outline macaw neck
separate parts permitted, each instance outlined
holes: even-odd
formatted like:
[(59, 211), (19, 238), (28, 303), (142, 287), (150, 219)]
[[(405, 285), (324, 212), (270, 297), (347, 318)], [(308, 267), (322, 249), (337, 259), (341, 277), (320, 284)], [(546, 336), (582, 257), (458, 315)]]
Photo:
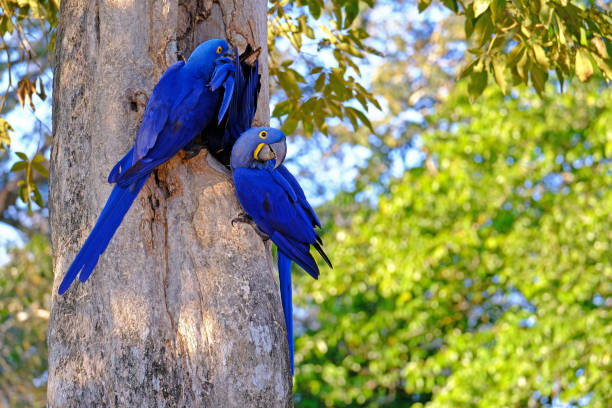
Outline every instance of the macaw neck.
[(251, 168), (256, 169), (273, 169), (273, 165), (272, 160), (271, 160), (264, 162), (257, 161), (253, 160), (253, 161), (251, 164)]
[(185, 73), (195, 79), (199, 79), (204, 80), (207, 84), (210, 80), (215, 66), (214, 60), (208, 61), (201, 61), (201, 59), (195, 60), (189, 59), (183, 68)]

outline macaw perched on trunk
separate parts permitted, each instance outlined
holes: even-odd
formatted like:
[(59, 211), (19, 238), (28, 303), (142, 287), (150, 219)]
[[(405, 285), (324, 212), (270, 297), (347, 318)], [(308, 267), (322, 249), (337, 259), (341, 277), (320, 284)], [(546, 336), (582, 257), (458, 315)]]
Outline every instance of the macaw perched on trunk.
[[(213, 156), (225, 165), (230, 164), (230, 156), (233, 152), (234, 143), (251, 127), (255, 115), (260, 87), (260, 78), (256, 59), (259, 54), (259, 50), (254, 51), (248, 46), (244, 53), (234, 63), (234, 68), (226, 66), (215, 77), (217, 81), (222, 80), (223, 76), (234, 74), (234, 92), (229, 110), (223, 121), (218, 125), (212, 123), (190, 147), (195, 153), (205, 146)], [(277, 254), (282, 304), (287, 331), (292, 373), (294, 366), (293, 356), (294, 352), (293, 333), (291, 274), (292, 259), (279, 250)], [(311, 223), (312, 228), (321, 226), (316, 214), (308, 202), (301, 187), (295, 178), (282, 163), (284, 156), (284, 149), (282, 159), (276, 158), (265, 166), (274, 168), (273, 162), (278, 164), (276, 168), (276, 174), (284, 178), (296, 195), (298, 205), (307, 216)], [(331, 263), (321, 248), (322, 242), (315, 233), (316, 241), (313, 245), (323, 256), (326, 261), (331, 267)], [(301, 265), (316, 278), (319, 274), (313, 261), (308, 267)], [(267, 128), (260, 129), (275, 133), (284, 140), (284, 135), (278, 130)], [(258, 153), (259, 159), (268, 160), (266, 154), (271, 154), (265, 150)], [(240, 199), (243, 187), (237, 186), (237, 194)], [(262, 235), (267, 236), (260, 227), (256, 225), (258, 232)], [(261, 160), (255, 160), (253, 165), (260, 167)], [(252, 219), (240, 218), (236, 220), (252, 221)], [(246, 211), (250, 214), (248, 208), (244, 207)]]
[[(229, 81), (233, 86), (233, 94), (230, 101), (228, 97), (229, 107), (223, 105), (218, 113), (228, 112), (223, 117), (219, 116), (219, 123), (211, 122), (200, 135), (184, 148), (189, 157), (196, 155), (204, 146), (210, 154), (225, 166), (229, 166), (231, 152), (234, 144), (241, 134), (252, 126), (256, 111), (259, 92), (261, 85), (257, 59), (260, 53), (260, 49), (254, 50), (248, 44), (246, 50), (234, 60), (218, 66), (210, 83), (214, 90)], [(234, 48), (234, 54), (238, 56), (238, 50)]]
[(230, 162), (237, 196), (244, 210), (254, 222), (261, 234), (271, 239), (278, 246), (278, 263), (282, 302), (287, 330), (292, 374), (294, 368), (291, 275), (291, 262), (294, 261), (315, 279), (319, 277), (319, 269), (310, 252), (311, 245), (318, 251), (328, 265), (332, 267), (330, 260), (322, 249), (322, 242), (315, 229), (320, 223), (314, 211), (308, 202), (298, 182), (282, 164), (286, 153), (285, 136), (280, 130), (265, 127), (250, 129), (242, 134), (233, 147)]
[[(213, 39), (200, 44), (194, 51), (186, 62), (180, 61), (170, 66), (157, 83), (148, 102), (134, 146), (111, 170), (108, 181), (116, 184), (92, 231), (72, 263), (59, 287), (59, 293), (64, 294), (78, 274), (81, 283), (87, 280), (136, 197), (154, 169), (170, 159), (204, 130), (208, 126), (219, 118), (223, 118), (230, 104), (234, 86), (234, 77), (223, 74), (232, 64), (230, 59), (231, 51), (228, 43), (221, 39)], [(222, 84), (225, 88), (223, 95), (219, 89)], [(211, 82), (216, 84), (211, 88)]]

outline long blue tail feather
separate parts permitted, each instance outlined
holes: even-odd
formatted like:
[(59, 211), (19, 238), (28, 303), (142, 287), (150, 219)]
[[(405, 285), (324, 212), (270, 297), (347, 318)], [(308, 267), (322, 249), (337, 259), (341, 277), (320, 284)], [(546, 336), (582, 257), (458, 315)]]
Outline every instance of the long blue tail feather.
[(91, 275), (97, 263), (100, 256), (106, 249), (112, 237), (118, 228), (129, 209), (148, 178), (148, 174), (140, 179), (134, 186), (123, 187), (116, 185), (113, 190), (93, 229), (68, 270), (60, 285), (58, 292), (61, 294), (65, 293), (80, 272), (79, 280), (83, 283)]
[(293, 325), (292, 300), (292, 293), (291, 272), (292, 260), (281, 251), (279, 249), (277, 253), (281, 297), (284, 315), (286, 325), (292, 376), (294, 373), (294, 348)]
[(270, 237), (275, 244), (284, 251), (286, 251), (286, 255), (291, 258), (310, 275), (315, 279), (318, 279), (319, 271), (317, 264), (309, 251), (309, 245), (301, 243), (284, 236), (278, 232), (274, 232), (271, 237)]
[(229, 106), (234, 94), (234, 86), (235, 82), (233, 76), (229, 75), (228, 76), (223, 84), (224, 88), (224, 93), (222, 103), (218, 115), (218, 124), (221, 124)]

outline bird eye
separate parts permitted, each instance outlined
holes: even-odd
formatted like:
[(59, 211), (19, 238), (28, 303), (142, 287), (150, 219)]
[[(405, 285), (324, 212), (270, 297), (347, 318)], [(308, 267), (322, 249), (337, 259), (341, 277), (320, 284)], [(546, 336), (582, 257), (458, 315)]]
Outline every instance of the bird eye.
[(219, 46), (216, 51), (217, 54), (221, 54), (222, 52), (222, 48), (223, 47)]
[(259, 135), (260, 138), (265, 139), (267, 136), (267, 131), (264, 130), (260, 132)]

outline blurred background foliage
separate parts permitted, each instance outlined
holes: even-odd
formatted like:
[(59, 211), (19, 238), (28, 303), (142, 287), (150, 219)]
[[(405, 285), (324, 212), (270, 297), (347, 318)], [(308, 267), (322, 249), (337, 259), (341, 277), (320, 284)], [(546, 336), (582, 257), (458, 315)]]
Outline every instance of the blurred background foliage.
[[(296, 269), (296, 407), (420, 407), (609, 407), (612, 400), (612, 234), (608, 228), (612, 221), (612, 91), (606, 83), (612, 78), (612, 18), (608, 0), (521, 0), (272, 0), (269, 6), (272, 123), (292, 135), (288, 166), (296, 172), (324, 222), (324, 239), (336, 269), (325, 269), (317, 282)], [(0, 90), (2, 94), (0, 114), (0, 407), (43, 406), (46, 392), (46, 332), (52, 276), (46, 211), (53, 47), (59, 0), (0, 0)]]

